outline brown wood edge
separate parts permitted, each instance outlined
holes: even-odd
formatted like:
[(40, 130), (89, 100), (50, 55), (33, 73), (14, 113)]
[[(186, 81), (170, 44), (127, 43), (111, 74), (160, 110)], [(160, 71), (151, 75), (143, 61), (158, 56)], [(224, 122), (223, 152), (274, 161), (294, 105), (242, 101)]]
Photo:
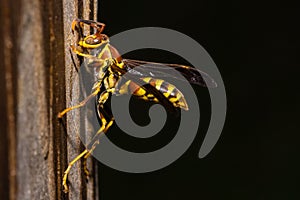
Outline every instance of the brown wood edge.
[[(65, 73), (65, 56), (64, 49), (66, 45), (64, 39), (64, 25), (63, 5), (63, 1), (57, 0), (50, 0), (40, 3), (41, 24), (43, 35), (44, 65), (46, 68), (46, 86), (45, 90), (47, 101), (49, 108), (48, 112), (49, 120), (49, 148), (44, 154), (49, 166), (48, 178), (49, 182), (49, 199), (68, 199), (68, 195), (65, 195), (62, 191), (62, 176), (64, 171), (67, 166), (67, 152), (66, 154), (67, 145), (66, 126), (65, 128), (55, 115), (64, 108), (66, 104), (65, 91), (66, 80), (64, 75)], [(4, 58), (5, 83), (6, 97), (7, 129), (6, 133), (8, 144), (8, 166), (9, 172), (8, 176), (9, 192), (9, 200), (16, 200), (18, 191), (16, 175), (17, 173), (17, 160), (16, 117), (17, 87), (16, 80), (18, 76), (17, 67), (18, 42), (22, 40), (17, 38), (20, 21), (22, 6), (22, 1), (17, 0), (12, 2), (1, 0), (1, 12), (3, 15), (0, 20), (2, 29), (0, 34), (3, 34), (4, 47), (2, 52)], [(77, 2), (78, 13), (83, 12), (88, 13), (79, 17), (87, 16), (91, 19), (96, 18), (97, 0), (92, 1), (85, 1), (85, 3), (80, 4)], [(90, 190), (95, 190), (95, 180), (92, 185), (90, 183), (89, 190), (83, 188), (87, 194), (81, 196), (81, 199), (96, 199), (98, 195), (95, 191), (91, 192)]]

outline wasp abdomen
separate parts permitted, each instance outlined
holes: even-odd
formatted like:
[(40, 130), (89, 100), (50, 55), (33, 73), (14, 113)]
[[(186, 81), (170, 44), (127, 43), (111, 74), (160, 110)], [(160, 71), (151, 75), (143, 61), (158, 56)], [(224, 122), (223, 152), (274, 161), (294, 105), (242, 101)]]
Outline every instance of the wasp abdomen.
[[(173, 85), (163, 80), (159, 79), (155, 79), (148, 77), (144, 78), (142, 78), (143, 81), (153, 86), (154, 87), (166, 97), (175, 107), (179, 107), (188, 110), (188, 106), (184, 97), (182, 93)], [(119, 94), (125, 94), (130, 92), (131, 93), (139, 98), (144, 99), (142, 100), (158, 102), (160, 101), (151, 93), (150, 93), (132, 81), (130, 80), (124, 84), (120, 87)]]

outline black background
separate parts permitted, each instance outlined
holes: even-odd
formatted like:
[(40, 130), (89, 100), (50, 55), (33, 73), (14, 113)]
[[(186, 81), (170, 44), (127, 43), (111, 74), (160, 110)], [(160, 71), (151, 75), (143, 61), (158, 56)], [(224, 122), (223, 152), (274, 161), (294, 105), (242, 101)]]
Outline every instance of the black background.
[[(205, 48), (214, 60), (221, 72), (227, 93), (228, 107), (226, 123), (220, 139), (210, 154), (202, 160), (197, 157), (207, 122), (203, 122), (203, 126), (193, 144), (183, 156), (168, 167), (154, 172), (142, 174), (133, 174), (117, 171), (99, 163), (100, 185), (100, 198), (112, 200), (119, 199), (173, 199), (300, 199), (299, 145), (300, 135), (298, 127), (300, 106), (299, 99), (299, 56), (299, 7), (295, 2), (283, 1), (221, 1), (209, 0), (193, 1), (189, 0), (181, 1), (162, 0), (142, 1), (133, 0), (127, 1), (100, 0), (98, 20), (107, 24), (105, 34), (112, 35), (133, 28), (151, 26), (170, 28), (181, 32), (193, 38)], [(182, 61), (176, 56), (166, 53), (162, 55), (154, 51), (144, 51), (130, 54), (132, 58), (143, 60), (150, 60), (160, 62), (177, 63)], [(109, 133), (114, 141), (126, 147), (127, 140), (129, 150), (136, 142), (125, 137), (115, 125)], [(205, 94), (206, 90), (195, 87), (196, 92)], [(204, 97), (203, 103), (204, 111), (207, 101)], [(157, 143), (149, 141), (149, 146)], [(135, 103), (140, 106), (145, 103)], [(118, 135), (125, 140), (118, 139)]]

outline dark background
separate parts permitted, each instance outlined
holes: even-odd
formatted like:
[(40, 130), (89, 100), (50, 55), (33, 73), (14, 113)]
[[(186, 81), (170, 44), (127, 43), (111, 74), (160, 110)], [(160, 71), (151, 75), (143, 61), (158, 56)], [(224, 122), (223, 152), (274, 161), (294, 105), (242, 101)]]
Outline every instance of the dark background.
[[(99, 7), (99, 21), (107, 24), (105, 34), (112, 35), (133, 28), (149, 26), (163, 27), (179, 31), (193, 38), (207, 50), (217, 65), (223, 78), (227, 94), (228, 106), (227, 117), (224, 129), (218, 142), (210, 154), (203, 159), (198, 159), (198, 152), (208, 124), (209, 112), (206, 108), (209, 103), (207, 96), (199, 101), (206, 117), (201, 124), (198, 136), (186, 153), (170, 166), (154, 172), (142, 174), (133, 174), (117, 171), (99, 163), (100, 185), (100, 193), (101, 199), (129, 199), (133, 200), (140, 199), (250, 199), (300, 199), (299, 183), (300, 177), (299, 152), (300, 136), (298, 126), (300, 106), (298, 75), (300, 71), (298, 53), (299, 55), (299, 7), (295, 2), (283, 1), (220, 1), (211, 0), (203, 1), (177, 1), (165, 0), (139, 1), (135, 0), (123, 1), (101, 0)], [(113, 141), (124, 148), (137, 152), (147, 150), (152, 146), (159, 148), (158, 142), (166, 143), (168, 139), (172, 139), (173, 135), (166, 132), (153, 140), (139, 141), (126, 137), (115, 125), (108, 134)], [(160, 62), (177, 63), (186, 62), (180, 58), (169, 53), (150, 50), (130, 53), (129, 57), (142, 60), (148, 60)], [(199, 96), (207, 95), (207, 90), (195, 86), (195, 90)], [(137, 107), (143, 107), (144, 103), (136, 102)]]

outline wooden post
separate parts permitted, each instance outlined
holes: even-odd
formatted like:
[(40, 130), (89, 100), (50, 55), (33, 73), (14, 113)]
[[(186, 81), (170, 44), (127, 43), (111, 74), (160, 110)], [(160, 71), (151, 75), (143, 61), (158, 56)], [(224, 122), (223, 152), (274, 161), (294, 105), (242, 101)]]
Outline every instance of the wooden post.
[[(68, 46), (76, 41), (71, 32), (71, 23), (74, 18), (96, 19), (97, 0), (70, 1), (64, 0), (50, 0), (46, 1), (24, 0), (9, 1), (1, 0), (0, 4), (1, 18), (1, 27), (0, 31), (1, 43), (0, 58), (5, 67), (1, 68), (0, 78), (4, 86), (0, 86), (0, 91), (4, 98), (0, 99), (1, 109), (1, 132), (4, 136), (1, 141), (0, 157), (8, 162), (0, 168), (1, 186), (0, 191), (1, 199), (8, 199), (12, 200), (21, 199), (97, 199), (95, 184), (95, 180), (92, 176), (87, 184), (81, 169), (80, 161), (73, 167), (69, 177), (69, 193), (64, 194), (62, 190), (62, 177), (69, 161), (78, 155), (83, 149), (79, 136), (80, 125), (78, 121), (79, 111), (71, 112), (62, 122), (57, 119), (57, 113), (66, 107), (79, 102), (79, 90), (78, 75), (74, 63), (79, 66), (79, 61), (75, 55), (71, 60), (72, 54)], [(91, 162), (88, 166), (93, 169)]]

